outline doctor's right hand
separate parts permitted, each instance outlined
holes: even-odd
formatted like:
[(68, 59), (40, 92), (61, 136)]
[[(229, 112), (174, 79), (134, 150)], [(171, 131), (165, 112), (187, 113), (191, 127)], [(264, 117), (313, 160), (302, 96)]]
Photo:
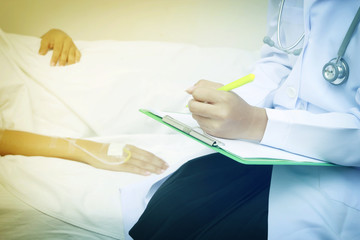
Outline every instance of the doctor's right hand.
[(193, 117), (204, 131), (212, 136), (231, 139), (246, 139), (250, 140), (261, 141), (264, 134), (267, 122), (267, 117), (265, 109), (256, 107), (250, 105), (239, 96), (231, 91), (222, 91), (217, 89), (222, 86), (221, 84), (205, 80), (201, 80), (186, 91), (193, 96), (193, 99), (189, 101), (188, 105)]

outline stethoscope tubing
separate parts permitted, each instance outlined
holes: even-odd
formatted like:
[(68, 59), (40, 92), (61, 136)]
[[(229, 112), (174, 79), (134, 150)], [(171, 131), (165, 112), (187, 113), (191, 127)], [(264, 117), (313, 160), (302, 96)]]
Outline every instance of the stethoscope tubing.
[[(354, 32), (358, 25), (360, 21), (360, 6), (357, 12), (348, 29), (341, 44), (337, 53), (337, 58), (332, 59), (324, 65), (322, 73), (324, 78), (329, 82), (335, 85), (340, 85), (348, 79), (349, 75), (349, 66), (343, 58), (347, 48), (350, 42)], [(305, 32), (303, 32), (301, 36), (294, 43), (287, 47), (284, 47), (281, 40), (281, 22), (285, 0), (281, 0), (277, 21), (277, 47), (269, 36), (264, 38), (264, 43), (268, 44), (269, 46), (274, 47), (289, 54), (297, 55), (301, 53), (297, 51), (302, 49), (292, 50), (298, 46), (305, 36)]]
[(277, 22), (277, 36), (278, 48), (283, 51), (288, 52), (295, 48), (303, 39), (305, 35), (305, 33), (303, 33), (300, 37), (295, 43), (288, 47), (284, 47), (282, 44), (280, 34), (280, 28), (282, 15), (283, 9), (285, 2), (285, 0), (282, 0), (280, 5)]
[(345, 36), (339, 49), (337, 55), (338, 53), (338, 59), (343, 57), (345, 53), (347, 47), (357, 26), (360, 21), (360, 6), (348, 30)]

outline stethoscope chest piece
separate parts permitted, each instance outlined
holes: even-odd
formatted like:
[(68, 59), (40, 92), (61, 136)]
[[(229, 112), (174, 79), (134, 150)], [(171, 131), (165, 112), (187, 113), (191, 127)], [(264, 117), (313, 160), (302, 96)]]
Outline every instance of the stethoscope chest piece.
[[(339, 85), (346, 82), (349, 77), (349, 67), (347, 63), (343, 58), (345, 54), (346, 49), (351, 39), (353, 34), (357, 27), (360, 21), (360, 7), (359, 7), (353, 20), (352, 21), (340, 46), (337, 54), (337, 58), (332, 58), (329, 62), (325, 64), (322, 70), (322, 74), (325, 80), (330, 83), (334, 85)], [(273, 40), (267, 35), (263, 40), (263, 42), (271, 47), (274, 47), (285, 52), (289, 54), (299, 55), (303, 48), (293, 50), (304, 38), (304, 32), (301, 36), (294, 44), (288, 47), (284, 47), (281, 42), (280, 33), (280, 29), (282, 13), (285, 2), (285, 0), (281, 0), (277, 22), (277, 36), (278, 46), (276, 46)]]
[(343, 83), (348, 79), (349, 75), (349, 67), (345, 60), (342, 58), (334, 58), (324, 65), (322, 72), (324, 79), (334, 85), (339, 85)]

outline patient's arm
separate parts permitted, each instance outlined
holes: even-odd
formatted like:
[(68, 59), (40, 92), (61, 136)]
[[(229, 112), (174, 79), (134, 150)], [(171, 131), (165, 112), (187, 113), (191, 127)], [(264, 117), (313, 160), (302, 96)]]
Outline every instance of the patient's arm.
[(49, 48), (53, 50), (53, 53), (50, 64), (51, 66), (55, 66), (58, 61), (60, 66), (64, 66), (67, 64), (73, 64), (80, 61), (81, 55), (80, 51), (77, 48), (70, 36), (61, 30), (57, 29), (51, 29), (46, 33), (42, 36), (41, 45), (39, 50), (39, 54), (44, 55), (48, 52)]
[[(123, 159), (107, 155), (107, 149), (109, 144), (80, 139), (76, 139), (53, 137), (20, 131), (10, 130), (0, 130), (0, 155), (14, 155), (35, 156), (54, 157), (66, 159), (85, 163), (95, 167), (108, 170), (133, 173), (143, 175), (148, 175), (152, 173), (160, 173), (167, 169), (168, 165), (164, 161), (157, 157), (155, 155), (131, 145), (126, 145), (127, 149), (131, 152), (131, 156), (125, 163), (120, 163)], [(107, 162), (117, 162), (120, 164), (107, 164)]]

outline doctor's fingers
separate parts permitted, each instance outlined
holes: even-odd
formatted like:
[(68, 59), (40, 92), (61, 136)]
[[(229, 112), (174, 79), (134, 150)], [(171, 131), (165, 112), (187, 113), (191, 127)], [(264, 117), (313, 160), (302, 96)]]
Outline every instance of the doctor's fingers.
[(201, 79), (203, 80), (200, 80), (192, 86), (186, 90), (189, 94), (192, 94), (195, 89), (198, 88), (209, 88), (216, 89), (224, 85), (214, 82), (207, 80)]
[(234, 99), (234, 93), (230, 92), (220, 91), (215, 89), (205, 88), (199, 88), (195, 89), (192, 95), (193, 99), (189, 101), (188, 105), (191, 113), (205, 117), (216, 118), (220, 115), (220, 116), (224, 115)]
[(216, 114), (218, 110), (218, 107), (211, 103), (197, 101), (193, 99), (188, 102), (188, 105), (189, 111), (194, 115), (192, 116), (196, 115), (201, 116), (207, 118), (212, 118), (216, 117)]
[(228, 101), (228, 98), (231, 96), (232, 92), (220, 91), (216, 89), (218, 88), (200, 87), (196, 87), (192, 93), (193, 99), (200, 102), (204, 102), (212, 104)]
[(201, 129), (208, 134), (213, 136), (220, 137), (221, 135), (220, 130), (221, 132), (222, 126), (224, 122), (217, 119), (205, 117), (197, 115), (193, 115), (193, 117), (198, 123)]

